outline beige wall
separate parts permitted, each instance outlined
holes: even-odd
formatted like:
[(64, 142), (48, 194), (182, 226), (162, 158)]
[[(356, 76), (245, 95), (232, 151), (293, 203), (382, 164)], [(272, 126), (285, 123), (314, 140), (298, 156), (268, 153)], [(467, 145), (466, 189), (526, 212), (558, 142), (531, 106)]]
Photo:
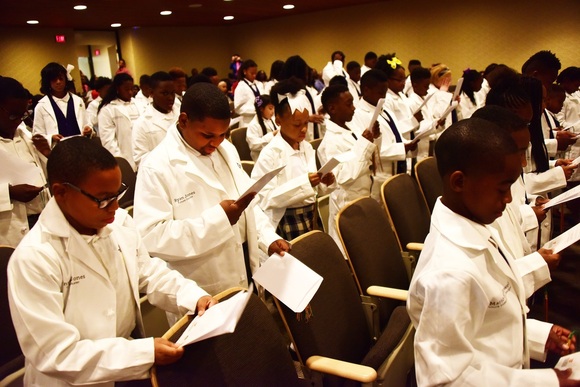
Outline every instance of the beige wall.
[[(580, 25), (577, 19), (580, 14), (580, 0), (531, 1), (527, 0), (493, 0), (479, 1), (449, 0), (437, 4), (437, 9), (422, 1), (385, 1), (369, 4), (228, 27), (130, 28), (120, 30), (121, 48), (130, 70), (136, 76), (177, 66), (189, 72), (193, 66), (200, 70), (206, 66), (214, 66), (222, 76), (227, 75), (230, 56), (236, 51), (245, 59), (252, 58), (268, 73), (271, 62), (297, 54), (302, 55), (311, 66), (321, 70), (328, 60), (331, 52), (339, 49), (345, 52), (348, 61), (356, 60), (362, 64), (365, 53), (370, 50), (380, 53), (396, 52), (405, 65), (409, 59), (419, 58), (425, 66), (435, 62), (444, 62), (454, 70), (455, 74), (468, 67), (481, 70), (491, 62), (505, 63), (517, 69), (531, 54), (542, 49), (552, 49), (561, 60), (563, 67), (580, 64)], [(0, 75), (15, 77), (34, 93), (38, 91), (40, 69), (50, 61), (75, 64), (75, 34), (79, 44), (88, 44), (84, 33), (61, 29), (45, 29), (32, 26), (18, 29), (0, 28)], [(54, 43), (54, 34), (66, 34), (67, 44)], [(109, 40), (112, 33), (101, 33), (100, 39)], [(76, 84), (80, 86), (78, 73), (75, 69)]]

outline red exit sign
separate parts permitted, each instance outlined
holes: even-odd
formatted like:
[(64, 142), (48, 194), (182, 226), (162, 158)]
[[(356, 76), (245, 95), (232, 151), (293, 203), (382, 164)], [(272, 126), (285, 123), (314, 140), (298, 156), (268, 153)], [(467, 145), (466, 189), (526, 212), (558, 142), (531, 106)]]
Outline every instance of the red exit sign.
[(55, 35), (55, 41), (58, 43), (64, 43), (66, 42), (66, 38), (65, 35)]

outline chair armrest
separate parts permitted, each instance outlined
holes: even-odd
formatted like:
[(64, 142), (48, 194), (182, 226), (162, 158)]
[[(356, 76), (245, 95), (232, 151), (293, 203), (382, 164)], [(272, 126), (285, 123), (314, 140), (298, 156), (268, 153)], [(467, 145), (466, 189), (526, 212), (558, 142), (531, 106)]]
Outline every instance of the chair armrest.
[(306, 366), (311, 370), (333, 375), (364, 383), (370, 383), (377, 379), (377, 373), (373, 368), (366, 366), (321, 356), (310, 356), (306, 362)]
[(397, 300), (406, 301), (408, 296), (408, 290), (399, 289), (380, 286), (371, 286), (367, 288), (367, 294), (372, 296), (376, 296), (385, 298), (389, 298)]
[(407, 250), (416, 251), (422, 251), (423, 247), (423, 243), (413, 242), (411, 242), (406, 245)]

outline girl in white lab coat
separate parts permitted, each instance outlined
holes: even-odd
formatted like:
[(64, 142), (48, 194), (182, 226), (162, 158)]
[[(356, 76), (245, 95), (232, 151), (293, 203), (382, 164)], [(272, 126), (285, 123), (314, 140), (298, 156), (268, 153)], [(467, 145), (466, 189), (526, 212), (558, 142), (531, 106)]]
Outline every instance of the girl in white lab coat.
[(278, 133), (279, 129), (274, 120), (274, 106), (272, 103), (269, 95), (263, 94), (255, 102), (256, 114), (250, 123), (247, 130), (246, 139), (251, 151), (251, 156), (253, 161), (257, 160), (261, 150), (271, 141), (274, 136)]
[(82, 99), (69, 91), (74, 89), (74, 85), (70, 71), (75, 68), (69, 64), (69, 70), (57, 63), (51, 62), (44, 67), (41, 71), (41, 92), (46, 95), (37, 104), (35, 110), (33, 128), (33, 134), (40, 134), (46, 137), (46, 138), (53, 147), (61, 138), (76, 135), (84, 135), (88, 136), (92, 135), (92, 129), (88, 122), (88, 117), (85, 109), (85, 105)]
[(106, 95), (109, 89), (112, 84), (112, 80), (107, 77), (100, 77), (95, 81), (95, 85), (94, 87), (99, 96), (89, 103), (86, 110), (87, 111), (88, 121), (98, 135), (98, 121), (97, 114), (98, 108), (102, 101), (104, 96)]
[(116, 157), (123, 157), (130, 163), (134, 170), (136, 170), (136, 165), (134, 161), (132, 149), (132, 128), (133, 124), (139, 117), (139, 111), (133, 100), (133, 79), (129, 74), (123, 73), (119, 73), (114, 77), (113, 84), (99, 107), (97, 115), (99, 131), (103, 146), (108, 150)]
[(263, 92), (262, 86), (261, 82), (256, 82), (256, 78), (258, 66), (253, 60), (249, 59), (249, 60), (244, 61), (238, 73), (238, 77), (239, 81), (234, 92), (234, 109), (236, 113), (242, 117), (242, 121), (239, 126), (247, 126), (250, 122), (256, 113), (254, 105), (255, 101)]
[(280, 126), (280, 135), (275, 136), (269, 144), (262, 150), (252, 172), (252, 177), (255, 181), (274, 169), (284, 166), (286, 167), (275, 177), (258, 193), (259, 205), (269, 218), (273, 227), (278, 227), (277, 234), (290, 241), (300, 235), (316, 228), (316, 197), (318, 184), (330, 185), (334, 183), (334, 176), (331, 172), (323, 176), (317, 173), (315, 151), (309, 143), (304, 141), (306, 134), (310, 112), (310, 103), (305, 94), (304, 86), (297, 78), (277, 83), (272, 90), (271, 98), (275, 108), (276, 121)]
[(458, 110), (458, 119), (465, 119), (470, 118), (475, 111), (483, 106), (485, 101), (480, 101), (477, 92), (481, 90), (483, 81), (483, 75), (476, 70), (468, 69), (463, 72), (463, 81)]
[[(452, 81), (452, 74), (450, 69), (444, 64), (438, 64), (430, 69), (431, 75), (431, 84), (429, 93), (433, 95), (430, 102), (433, 109), (434, 118), (439, 121), (441, 119), (444, 112), (452, 102), (452, 93), (448, 91)], [(439, 122), (439, 128), (444, 129), (448, 127), (452, 124), (452, 114), (449, 114), (444, 121)]]

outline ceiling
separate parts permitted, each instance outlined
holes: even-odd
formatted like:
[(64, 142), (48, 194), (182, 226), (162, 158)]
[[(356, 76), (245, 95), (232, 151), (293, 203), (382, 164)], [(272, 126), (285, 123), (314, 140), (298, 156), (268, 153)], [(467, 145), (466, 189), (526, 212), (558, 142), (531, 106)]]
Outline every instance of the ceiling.
[[(28, 27), (33, 28), (43, 27), (70, 28), (80, 30), (111, 30), (111, 23), (121, 23), (122, 27), (216, 26), (233, 25), (285, 16), (376, 2), (378, 0), (27, 0), (2, 0), (0, 16), (0, 27), (20, 27), (27, 26), (27, 20), (37, 20), (39, 24)], [(87, 10), (76, 10), (72, 8), (77, 5), (87, 5)], [(285, 4), (293, 4), (296, 8), (289, 10), (282, 9)], [(159, 13), (166, 10), (172, 11), (171, 15), (163, 16)], [(233, 20), (225, 21), (223, 16), (234, 16)]]

